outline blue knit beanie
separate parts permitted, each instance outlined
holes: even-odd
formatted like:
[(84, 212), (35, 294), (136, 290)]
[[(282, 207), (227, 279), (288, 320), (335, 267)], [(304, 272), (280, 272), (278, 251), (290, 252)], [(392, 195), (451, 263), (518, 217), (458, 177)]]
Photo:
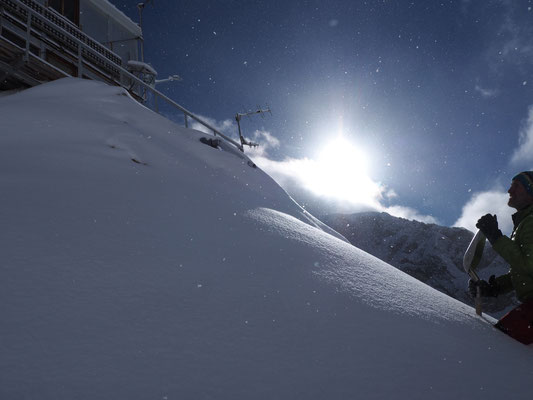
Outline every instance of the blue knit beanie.
[(532, 196), (533, 196), (533, 171), (525, 171), (518, 174), (514, 177), (513, 176), (513, 180), (518, 180), (525, 188), (528, 193)]

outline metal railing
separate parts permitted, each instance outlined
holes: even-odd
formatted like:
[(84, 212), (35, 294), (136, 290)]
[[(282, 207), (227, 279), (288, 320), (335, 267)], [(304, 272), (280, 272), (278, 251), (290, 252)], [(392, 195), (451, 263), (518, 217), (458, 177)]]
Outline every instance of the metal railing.
[[(188, 127), (188, 118), (192, 119), (233, 145), (243, 152), (243, 145), (230, 138), (182, 106), (122, 67), (120, 57), (82, 32), (70, 23), (66, 23), (64, 17), (58, 18), (59, 14), (31, 0), (0, 0), (0, 11), (10, 10), (23, 17), (27, 24), (26, 35), (25, 55), (25, 61), (30, 57), (30, 43), (33, 30), (40, 30), (52, 35), (68, 44), (77, 56), (78, 77), (82, 77), (85, 66), (99, 65), (112, 72), (120, 74), (119, 83), (112, 75), (110, 79), (131, 92), (136, 85), (144, 90), (152, 93), (155, 98), (161, 99), (184, 114), (185, 127)], [(129, 79), (128, 87), (123, 83)], [(58, 25), (58, 21), (63, 22)]]

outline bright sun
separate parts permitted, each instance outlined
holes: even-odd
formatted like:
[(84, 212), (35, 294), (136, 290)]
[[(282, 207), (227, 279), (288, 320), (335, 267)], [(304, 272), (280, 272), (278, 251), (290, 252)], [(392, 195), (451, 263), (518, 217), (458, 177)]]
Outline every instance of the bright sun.
[(380, 189), (379, 185), (371, 180), (368, 175), (368, 163), (366, 154), (341, 135), (340, 134), (337, 138), (330, 142), (323, 148), (318, 157), (313, 164), (313, 171), (309, 171), (307, 185), (310, 190), (319, 195), (328, 197), (347, 202), (373, 204), (380, 195)]

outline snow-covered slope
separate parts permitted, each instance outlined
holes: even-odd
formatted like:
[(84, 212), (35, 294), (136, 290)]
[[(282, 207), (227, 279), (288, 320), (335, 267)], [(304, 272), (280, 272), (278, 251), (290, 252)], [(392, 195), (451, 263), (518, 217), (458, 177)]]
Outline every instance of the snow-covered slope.
[[(472, 306), (474, 301), (467, 292), (468, 277), (463, 268), (463, 255), (473, 237), (474, 233), (462, 228), (452, 228), (394, 217), (386, 213), (370, 212), (352, 214), (333, 214), (320, 218), (326, 223), (346, 238), (355, 246), (394, 266), (438, 290)], [(491, 274), (500, 275), (506, 273), (509, 268), (505, 261), (487, 244), (478, 269), (480, 276), (487, 280)], [(484, 300), (483, 309), (492, 315), (500, 317), (518, 304), (514, 294), (510, 294)]]
[(473, 309), (439, 292), (323, 230), (324, 226), (302, 211), (273, 180), (236, 153), (214, 149), (199, 142), (200, 133), (179, 127), (140, 106), (118, 89), (94, 82), (65, 79), (0, 99), (0, 182), (2, 189), (0, 223), (0, 319), (0, 398), (55, 399), (293, 399), (400, 398), (404, 399), (501, 398), (530, 399), (529, 381), (533, 374), (533, 351), (493, 329), (486, 320), (475, 317)]

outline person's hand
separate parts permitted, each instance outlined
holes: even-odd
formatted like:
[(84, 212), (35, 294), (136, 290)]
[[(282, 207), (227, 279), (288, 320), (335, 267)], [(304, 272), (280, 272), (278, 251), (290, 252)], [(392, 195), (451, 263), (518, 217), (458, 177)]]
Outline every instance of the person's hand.
[(480, 289), (480, 295), (483, 297), (498, 297), (498, 287), (495, 275), (492, 275), (489, 279), (489, 281), (481, 280), (475, 281), (471, 279), (468, 282), (468, 290), (471, 296), (475, 298), (477, 294), (477, 287), (481, 288)]
[(478, 220), (476, 226), (487, 238), (492, 245), (502, 234), (501, 230), (498, 227), (498, 223), (496, 215), (486, 214)]

